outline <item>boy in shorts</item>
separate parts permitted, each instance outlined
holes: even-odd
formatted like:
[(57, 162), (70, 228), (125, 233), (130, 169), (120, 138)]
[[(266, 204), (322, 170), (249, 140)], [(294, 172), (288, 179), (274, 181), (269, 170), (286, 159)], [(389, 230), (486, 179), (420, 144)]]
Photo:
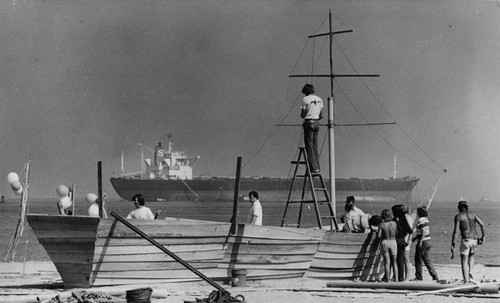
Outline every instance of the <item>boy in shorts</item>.
[(392, 220), (392, 215), (389, 209), (384, 209), (381, 214), (381, 217), (383, 221), (379, 226), (378, 235), (382, 240), (381, 246), (383, 254), (384, 262), (385, 275), (383, 279), (384, 282), (388, 282), (390, 279), (391, 272), (390, 268), (393, 267), (394, 277), (394, 281), (399, 281), (398, 277), (397, 252), (396, 234), (397, 232), (397, 223)]

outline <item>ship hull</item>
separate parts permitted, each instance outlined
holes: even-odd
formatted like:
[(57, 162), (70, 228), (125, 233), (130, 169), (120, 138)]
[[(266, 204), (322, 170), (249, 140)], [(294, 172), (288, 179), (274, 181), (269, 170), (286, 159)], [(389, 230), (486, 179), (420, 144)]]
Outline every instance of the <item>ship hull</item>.
[[(193, 200), (214, 201), (230, 201), (234, 199), (235, 178), (218, 178), (183, 180), (141, 179), (116, 177), (110, 180), (113, 187), (120, 197), (125, 200), (129, 200), (135, 193), (141, 193), (147, 201), (180, 201)], [(407, 177), (403, 178), (371, 179), (349, 178), (336, 178), (336, 199), (343, 199), (347, 196), (355, 196), (357, 201), (383, 202), (411, 202), (413, 189), (420, 179), (416, 177)], [(240, 184), (240, 193), (245, 195), (250, 191), (255, 190), (267, 201), (286, 201), (290, 192), (291, 179), (281, 178), (242, 178)], [(292, 197), (300, 195), (303, 183), (296, 180), (293, 185)]]

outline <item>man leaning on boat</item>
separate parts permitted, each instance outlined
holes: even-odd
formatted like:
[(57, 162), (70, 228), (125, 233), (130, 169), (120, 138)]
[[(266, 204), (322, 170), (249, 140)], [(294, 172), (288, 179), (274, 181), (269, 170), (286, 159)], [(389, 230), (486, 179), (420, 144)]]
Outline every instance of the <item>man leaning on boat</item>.
[(126, 218), (129, 219), (152, 220), (155, 219), (155, 215), (152, 213), (151, 209), (145, 206), (145, 201), (144, 197), (140, 194), (137, 194), (132, 197), (132, 200), (136, 208), (136, 209), (132, 211), (128, 214)]

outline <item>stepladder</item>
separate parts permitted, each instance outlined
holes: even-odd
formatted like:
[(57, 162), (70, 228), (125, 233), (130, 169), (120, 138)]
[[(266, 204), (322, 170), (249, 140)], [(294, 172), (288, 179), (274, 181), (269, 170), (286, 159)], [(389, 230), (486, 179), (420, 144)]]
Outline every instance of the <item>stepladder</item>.
[[(294, 170), (286, 205), (281, 224), (282, 227), (302, 227), (304, 219), (304, 215), (306, 211), (312, 211), (317, 223), (317, 228), (322, 229), (339, 230), (329, 193), (326, 183), (321, 173), (312, 173), (308, 160), (307, 153), (304, 147), (299, 147), (298, 155), (296, 160), (291, 161)], [(295, 190), (300, 185), (300, 194)], [(291, 212), (296, 212), (292, 219)]]

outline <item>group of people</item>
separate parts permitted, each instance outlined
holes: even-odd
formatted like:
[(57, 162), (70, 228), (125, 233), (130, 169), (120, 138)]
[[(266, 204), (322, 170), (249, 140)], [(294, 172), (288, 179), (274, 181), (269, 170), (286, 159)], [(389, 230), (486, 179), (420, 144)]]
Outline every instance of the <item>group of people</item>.
[(438, 275), (430, 258), (431, 242), (427, 207), (423, 206), (417, 207), (417, 214), (418, 218), (414, 230), (413, 225), (414, 221), (409, 214), (409, 207), (401, 204), (399, 205), (394, 205), (391, 210), (385, 208), (381, 213), (377, 235), (382, 239), (381, 248), (383, 254), (385, 274), (384, 281), (389, 281), (391, 274), (391, 266), (393, 270), (393, 277), (394, 281), (408, 281), (410, 268), (410, 242), (416, 242), (415, 255), (414, 259), (415, 265), (415, 276), (414, 280), (423, 280), (422, 273), (422, 263), (424, 263), (433, 280), (438, 280)]
[[(433, 280), (438, 280), (438, 275), (434, 267), (430, 254), (431, 248), (430, 223), (428, 219), (428, 209), (424, 206), (418, 207), (416, 211), (417, 218), (416, 223), (410, 213), (410, 208), (402, 204), (392, 206), (391, 210), (387, 209), (382, 210), (381, 215), (373, 215), (365, 214), (362, 210), (355, 206), (355, 200), (353, 196), (347, 196), (345, 206), (345, 213), (341, 218), (344, 224), (342, 232), (376, 232), (378, 237), (382, 239), (381, 248), (383, 254), (385, 275), (383, 281), (390, 281), (392, 267), (393, 281), (408, 281), (410, 268), (410, 242), (416, 242), (414, 259), (415, 267), (415, 281), (423, 280), (422, 271), (424, 264)], [(474, 263), (474, 256), (477, 245), (481, 245), (484, 240), (484, 224), (478, 216), (468, 211), (467, 201), (459, 201), (458, 206), (459, 214), (455, 215), (451, 247), (452, 257), (454, 253), (457, 235), (461, 234), (460, 251), (463, 282), (468, 283), (472, 277), (471, 273)], [(480, 226), (481, 234), (480, 238), (475, 224)]]

